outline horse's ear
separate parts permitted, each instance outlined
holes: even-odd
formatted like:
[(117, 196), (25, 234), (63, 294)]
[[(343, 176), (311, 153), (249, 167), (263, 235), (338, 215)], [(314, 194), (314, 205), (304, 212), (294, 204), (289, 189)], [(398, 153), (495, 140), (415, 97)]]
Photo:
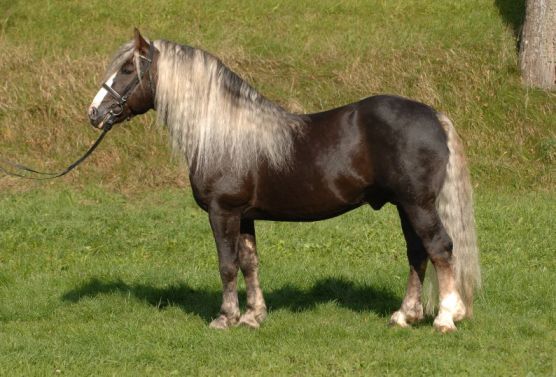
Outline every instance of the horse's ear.
[(144, 52), (148, 50), (148, 43), (143, 37), (137, 28), (134, 28), (134, 44), (135, 50), (140, 52)]

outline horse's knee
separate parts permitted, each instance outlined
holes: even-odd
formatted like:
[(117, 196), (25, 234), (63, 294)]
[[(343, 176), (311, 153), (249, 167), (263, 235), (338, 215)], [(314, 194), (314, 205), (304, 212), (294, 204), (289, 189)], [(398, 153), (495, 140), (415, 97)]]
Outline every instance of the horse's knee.
[(224, 282), (229, 282), (235, 279), (237, 276), (238, 267), (236, 263), (230, 262), (222, 262), (221, 264), (220, 262), (219, 270), (221, 278)]

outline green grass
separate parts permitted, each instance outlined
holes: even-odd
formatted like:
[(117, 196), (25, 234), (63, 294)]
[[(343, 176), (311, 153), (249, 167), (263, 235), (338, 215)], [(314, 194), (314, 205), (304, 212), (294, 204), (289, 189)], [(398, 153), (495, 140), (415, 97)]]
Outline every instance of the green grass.
[[(0, 201), (0, 246), (0, 375), (47, 375), (59, 370), (66, 375), (390, 375), (472, 375), (499, 376), (552, 375), (555, 367), (554, 288), (556, 281), (555, 240), (552, 223), (556, 207), (552, 194), (478, 194), (477, 215), (485, 286), (476, 300), (475, 319), (461, 323), (457, 333), (443, 336), (433, 331), (430, 319), (408, 331), (386, 327), (389, 316), (399, 305), (404, 293), (407, 269), (403, 241), (394, 208), (390, 206), (377, 213), (366, 207), (330, 221), (302, 224), (259, 222), (257, 226), (263, 288), (271, 312), (259, 331), (238, 328), (223, 332), (208, 329), (208, 322), (219, 312), (220, 290), (215, 249), (206, 214), (197, 208), (188, 192), (165, 190), (130, 199), (93, 189), (78, 192), (69, 190), (3, 195)], [(241, 284), (241, 301), (245, 302), (244, 288)]]
[(521, 87), (517, 65), (516, 39), (523, 16), (525, 0), (422, 1), (418, 0), (324, 0), (309, 3), (291, 0), (203, 1), (150, 1), (138, 7), (137, 2), (0, 0), (0, 155), (49, 170), (60, 169), (79, 155), (97, 135), (87, 124), (85, 111), (98, 89), (106, 62), (118, 46), (130, 39), (135, 25), (148, 37), (169, 39), (210, 50), (267, 96), (295, 112), (313, 112), (337, 106), (377, 93), (395, 93), (423, 101), (450, 115), (464, 140), (477, 192), (477, 216), (485, 287), (476, 299), (476, 318), (461, 324), (457, 333), (443, 336), (434, 332), (430, 320), (410, 330), (391, 329), (385, 325), (404, 295), (407, 271), (404, 245), (395, 211), (389, 206), (377, 214), (366, 207), (328, 222), (301, 224), (259, 223), (258, 228), (262, 283), (271, 312), (259, 332), (241, 328), (219, 333), (207, 327), (219, 310), (220, 290), (215, 248), (206, 216), (194, 204), (187, 187), (186, 169), (168, 152), (165, 130), (155, 126), (152, 112), (116, 129), (84, 165), (59, 181), (39, 183), (0, 177), (0, 375), (312, 375), (417, 375), (554, 376), (556, 368), (554, 214), (556, 210), (556, 94)]
[[(98, 88), (106, 62), (118, 46), (131, 38), (133, 26), (138, 26), (150, 38), (164, 38), (204, 48), (215, 54), (267, 96), (294, 111), (311, 112), (335, 107), (373, 94), (394, 93), (414, 98), (432, 105), (450, 116), (465, 140), (475, 182), (484, 187), (508, 186), (521, 190), (556, 186), (556, 94), (526, 89), (521, 86), (517, 65), (516, 32), (523, 17), (524, 0), (473, 0), (459, 1), (383, 0), (361, 1), (356, 0), (307, 2), (290, 0), (206, 1), (152, 1), (140, 6), (128, 0), (107, 3), (103, 1), (76, 1), (0, 0), (0, 76), (5, 82), (0, 87), (0, 147), (3, 155), (46, 168), (59, 168), (70, 161), (94, 139), (96, 133), (87, 126), (86, 110)], [(164, 131), (156, 130), (151, 113), (115, 130), (84, 168), (62, 181), (82, 187), (92, 183), (114, 191), (137, 191), (187, 185), (183, 171), (175, 161), (171, 163)], [(19, 190), (37, 186), (28, 182), (0, 179), (0, 186)]]

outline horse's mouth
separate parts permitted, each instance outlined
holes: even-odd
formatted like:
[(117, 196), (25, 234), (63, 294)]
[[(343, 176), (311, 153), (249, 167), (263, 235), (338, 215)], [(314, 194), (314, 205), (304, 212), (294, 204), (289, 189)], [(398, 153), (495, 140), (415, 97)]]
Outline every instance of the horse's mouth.
[(93, 128), (101, 130), (105, 128), (108, 124), (111, 127), (114, 123), (113, 115), (109, 112), (107, 112), (102, 118), (92, 119), (90, 119), (90, 123)]

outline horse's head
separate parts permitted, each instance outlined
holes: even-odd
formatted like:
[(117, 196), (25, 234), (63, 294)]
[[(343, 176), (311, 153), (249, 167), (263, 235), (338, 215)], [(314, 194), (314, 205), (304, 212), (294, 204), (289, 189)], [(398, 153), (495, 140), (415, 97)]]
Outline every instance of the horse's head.
[(88, 111), (90, 121), (93, 126), (100, 129), (107, 129), (113, 125), (129, 119), (136, 115), (145, 113), (154, 107), (154, 102), (157, 76), (156, 67), (157, 52), (152, 42), (147, 42), (136, 28), (134, 40), (130, 43), (122, 47), (114, 59), (107, 72), (108, 77), (95, 97)]

